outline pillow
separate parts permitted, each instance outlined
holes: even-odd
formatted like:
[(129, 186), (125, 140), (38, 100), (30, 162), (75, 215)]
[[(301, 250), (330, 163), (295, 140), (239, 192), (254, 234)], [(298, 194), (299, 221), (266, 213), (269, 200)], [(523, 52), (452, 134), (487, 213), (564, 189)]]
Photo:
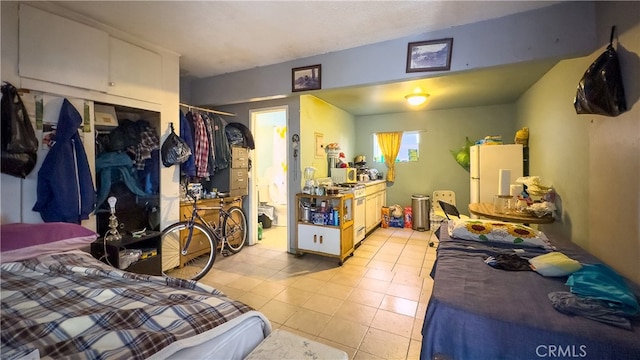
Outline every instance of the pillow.
[(492, 241), (532, 247), (539, 247), (547, 249), (554, 249), (547, 238), (542, 232), (521, 224), (479, 219), (454, 219), (449, 222), (449, 228), (448, 230), (450, 237), (459, 239), (481, 241)]
[(59, 222), (51, 222), (53, 223), (30, 224), (20, 223), (8, 224), (0, 226), (0, 242), (1, 262), (7, 262), (18, 261), (46, 254), (78, 249), (86, 246), (97, 239), (98, 234), (93, 231), (76, 224)]
[(544, 276), (555, 277), (567, 276), (581, 269), (582, 265), (577, 261), (560, 252), (551, 252), (546, 254), (540, 255), (530, 259), (529, 262), (532, 266), (533, 270)]

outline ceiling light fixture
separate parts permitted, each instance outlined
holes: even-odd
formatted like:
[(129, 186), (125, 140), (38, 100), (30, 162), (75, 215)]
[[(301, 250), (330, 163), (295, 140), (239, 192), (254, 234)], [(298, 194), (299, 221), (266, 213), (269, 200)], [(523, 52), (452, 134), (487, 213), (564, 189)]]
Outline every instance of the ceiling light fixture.
[(423, 104), (426, 100), (429, 95), (430, 94), (422, 93), (411, 93), (413, 94), (406, 95), (405, 98), (409, 104), (413, 106), (417, 106)]

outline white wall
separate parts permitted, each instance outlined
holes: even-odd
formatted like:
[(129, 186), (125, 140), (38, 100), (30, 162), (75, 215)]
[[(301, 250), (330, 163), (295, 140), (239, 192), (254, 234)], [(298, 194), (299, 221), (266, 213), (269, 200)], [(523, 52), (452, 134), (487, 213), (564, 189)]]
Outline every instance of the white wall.
[[(34, 2), (29, 5), (38, 7), (42, 6), (47, 11), (87, 24), (159, 54), (162, 60), (161, 91), (160, 104), (112, 95), (95, 91), (20, 77), (18, 67), (18, 20), (19, 2), (0, 1), (2, 31), (1, 56), (2, 56), (1, 71), (2, 80), (11, 82), (14, 86), (56, 96), (89, 100), (161, 112), (161, 124), (160, 129), (162, 142), (170, 132), (169, 122), (177, 123), (179, 107), (178, 103), (179, 85), (179, 55), (158, 47), (154, 47), (146, 43), (136, 43), (136, 39), (86, 18), (56, 8), (55, 4)], [(33, 204), (32, 194), (36, 192), (38, 166), (29, 176), (28, 181), (2, 174), (0, 178), (1, 194), (1, 218), (3, 223), (8, 222), (23, 221), (36, 222), (39, 217), (38, 213), (29, 212)], [(179, 171), (177, 167), (165, 168), (161, 166), (161, 229), (179, 219)], [(91, 219), (82, 223), (89, 228), (95, 228), (95, 221)], [(86, 133), (85, 139), (93, 139), (93, 133)], [(16, 204), (20, 204), (22, 208), (18, 214)], [(90, 157), (90, 166), (94, 168), (94, 163)], [(93, 140), (91, 146), (85, 144), (86, 148), (93, 147)]]

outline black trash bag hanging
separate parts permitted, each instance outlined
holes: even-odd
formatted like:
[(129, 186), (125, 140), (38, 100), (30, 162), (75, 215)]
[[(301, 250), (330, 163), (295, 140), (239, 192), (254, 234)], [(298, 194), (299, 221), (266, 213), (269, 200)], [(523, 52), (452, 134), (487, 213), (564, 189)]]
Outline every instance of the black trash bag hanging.
[(177, 164), (181, 164), (187, 161), (192, 154), (191, 150), (187, 143), (175, 133), (173, 123), (171, 123), (171, 132), (162, 144), (160, 152), (161, 152), (162, 162), (165, 167), (169, 167)]
[(38, 140), (30, 120), (26, 109), (15, 87), (6, 81), (2, 88), (1, 113), (1, 172), (17, 177), (24, 178), (34, 169), (37, 160)]
[(576, 96), (574, 102), (574, 107), (577, 114), (595, 114), (609, 116), (617, 116), (627, 110), (623, 84), (618, 58), (615, 50), (612, 45), (613, 38), (615, 30), (615, 25), (611, 31), (610, 41), (604, 53), (602, 54), (592, 63), (583, 76), (578, 85)]

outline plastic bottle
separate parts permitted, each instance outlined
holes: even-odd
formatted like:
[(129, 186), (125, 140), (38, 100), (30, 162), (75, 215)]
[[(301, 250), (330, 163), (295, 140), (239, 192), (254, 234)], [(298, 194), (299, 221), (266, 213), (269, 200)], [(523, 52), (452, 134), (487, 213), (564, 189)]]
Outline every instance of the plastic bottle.
[(258, 240), (262, 240), (263, 229), (263, 225), (262, 222), (259, 222), (258, 225)]

